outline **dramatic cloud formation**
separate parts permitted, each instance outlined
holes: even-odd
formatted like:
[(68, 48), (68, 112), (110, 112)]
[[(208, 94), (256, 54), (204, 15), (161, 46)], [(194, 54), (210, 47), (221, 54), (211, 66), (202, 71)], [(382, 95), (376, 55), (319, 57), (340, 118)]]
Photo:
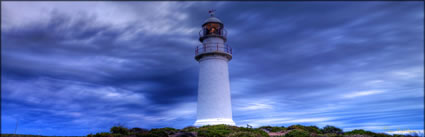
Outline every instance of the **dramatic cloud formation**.
[(18, 121), (18, 134), (69, 135), (82, 135), (109, 130), (114, 124), (123, 124), (129, 127), (154, 128), (166, 126), (180, 128), (193, 124), (196, 118), (197, 85), (199, 68), (194, 58), (194, 49), (199, 44), (198, 33), (203, 22), (208, 16), (207, 11), (212, 8), (217, 9), (216, 15), (222, 20), (229, 33), (228, 44), (233, 47), (233, 60), (229, 63), (232, 96), (233, 118), (238, 125), (244, 126), (248, 124), (255, 126), (268, 125), (286, 126), (296, 124), (324, 126), (329, 125), (340, 127), (347, 131), (360, 128), (377, 132), (404, 130), (424, 130), (424, 24), (424, 2), (150, 2), (2, 2), (1, 21), (2, 57), (2, 115), (2, 133), (14, 133)]

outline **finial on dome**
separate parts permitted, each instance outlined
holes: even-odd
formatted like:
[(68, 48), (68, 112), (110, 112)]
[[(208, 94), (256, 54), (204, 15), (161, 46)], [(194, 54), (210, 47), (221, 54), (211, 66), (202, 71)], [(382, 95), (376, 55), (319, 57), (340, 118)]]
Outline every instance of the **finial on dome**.
[(215, 13), (213, 13), (217, 10), (214, 9), (212, 9), (208, 11), (210, 15), (210, 16), (214, 16)]

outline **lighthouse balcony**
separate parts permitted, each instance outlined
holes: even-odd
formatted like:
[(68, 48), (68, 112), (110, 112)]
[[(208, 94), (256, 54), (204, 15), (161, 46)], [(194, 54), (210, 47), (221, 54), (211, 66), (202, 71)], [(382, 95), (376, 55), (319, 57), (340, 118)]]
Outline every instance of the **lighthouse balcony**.
[(196, 47), (195, 52), (195, 59), (198, 60), (204, 56), (207, 55), (222, 55), (226, 57), (230, 60), (231, 60), (232, 56), (232, 49), (229, 45), (225, 44), (215, 43), (209, 43), (207, 44), (203, 44)]

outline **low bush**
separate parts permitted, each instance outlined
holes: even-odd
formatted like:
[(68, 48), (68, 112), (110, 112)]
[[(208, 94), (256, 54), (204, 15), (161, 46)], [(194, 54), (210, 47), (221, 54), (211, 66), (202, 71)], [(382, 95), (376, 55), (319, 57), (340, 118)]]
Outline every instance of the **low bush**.
[(260, 129), (257, 129), (240, 127), (225, 125), (210, 125), (206, 126), (203, 126), (199, 128), (197, 133), (198, 137), (226, 137), (233, 133), (239, 132), (238, 133), (231, 136), (235, 136), (239, 135), (244, 136), (249, 134), (249, 136), (253, 136), (252, 135), (260, 137), (269, 137), (267, 133)]
[(127, 135), (119, 134), (112, 134), (112, 137), (127, 137)]
[(321, 134), (322, 133), (320, 129), (316, 126), (304, 126), (304, 130), (310, 133), (319, 134)]
[(287, 128), (289, 130), (293, 130), (297, 129), (304, 130), (304, 126), (298, 124), (296, 125), (292, 125)]
[(323, 134), (324, 132), (324, 134), (328, 133), (343, 134), (343, 130), (339, 128), (332, 126), (328, 125), (326, 126), (321, 130)]
[(360, 129), (356, 129), (348, 132), (345, 132), (344, 135), (351, 135), (355, 134), (364, 135), (372, 135), (375, 133), (368, 131), (367, 131)]
[(220, 130), (202, 130), (198, 131), (197, 135), (200, 137), (224, 137), (230, 133), (230, 131)]
[(199, 129), (197, 127), (193, 126), (188, 126), (184, 128), (180, 131), (189, 132), (197, 132)]
[(111, 128), (110, 131), (112, 134), (115, 134), (128, 135), (129, 132), (128, 129), (122, 126), (115, 126)]
[(150, 137), (168, 137), (168, 132), (167, 134), (166, 130), (160, 129), (151, 129), (148, 134)]
[(374, 137), (393, 137), (391, 135), (383, 133), (376, 133), (375, 132)]
[(262, 137), (264, 136), (260, 134), (255, 132), (241, 131), (237, 132), (235, 132), (228, 135), (227, 137)]
[(176, 133), (178, 134), (174, 137), (196, 137), (196, 135), (190, 132), (179, 132), (181, 133)]
[(352, 135), (344, 135), (344, 137), (373, 137), (369, 135), (364, 135), (354, 134)]
[(100, 132), (102, 133), (97, 133), (94, 135), (91, 136), (93, 137), (113, 137), (111, 133), (105, 132)]
[(306, 131), (310, 133), (314, 133), (316, 136), (316, 134), (320, 134), (323, 132), (316, 126), (305, 126), (297, 124), (298, 125), (293, 125), (288, 127), (287, 130), (292, 130), (297, 129)]
[(239, 127), (241, 128), (237, 128), (237, 130), (232, 131), (235, 132), (248, 132), (258, 135), (262, 137), (269, 137), (268, 133), (267, 133), (264, 131), (258, 128), (257, 129), (253, 128), (249, 128)]
[(333, 133), (327, 133), (323, 135), (326, 137), (344, 137), (343, 134)]
[(271, 126), (262, 126), (257, 129), (263, 129), (269, 131), (271, 131), (273, 127)]
[[(136, 134), (136, 137), (164, 137), (166, 136), (157, 135), (158, 134), (146, 133), (139, 133), (141, 134)], [(168, 137), (168, 134), (167, 136)]]
[(131, 129), (128, 131), (131, 133), (137, 134), (138, 133), (145, 133), (149, 132), (149, 130), (141, 128), (138, 128), (136, 127)]
[(150, 131), (155, 130), (162, 131), (168, 134), (169, 135), (171, 135), (176, 133), (180, 130), (174, 128), (168, 127), (164, 127), (166, 128), (161, 128), (153, 129)]
[(309, 133), (306, 131), (298, 129), (295, 129), (291, 131), (284, 136), (286, 137), (310, 137)]
[(237, 129), (237, 127), (225, 125), (206, 125), (208, 126), (203, 126), (199, 128), (198, 135), (200, 137), (224, 137), (231, 133), (234, 129)]
[(272, 127), (270, 131), (271, 132), (278, 132), (284, 131), (288, 130), (284, 127)]
[[(387, 134), (381, 133), (375, 133), (370, 131), (366, 131), (362, 129), (357, 129), (347, 132), (345, 132), (344, 135), (352, 137), (351, 136), (357, 135), (361, 135), (369, 137), (390, 137), (392, 136)], [(398, 135), (393, 135), (396, 136)]]
[(217, 125), (209, 125), (203, 126), (198, 129), (203, 130), (207, 130), (205, 129), (212, 130), (237, 130), (239, 127), (227, 125), (221, 124)]

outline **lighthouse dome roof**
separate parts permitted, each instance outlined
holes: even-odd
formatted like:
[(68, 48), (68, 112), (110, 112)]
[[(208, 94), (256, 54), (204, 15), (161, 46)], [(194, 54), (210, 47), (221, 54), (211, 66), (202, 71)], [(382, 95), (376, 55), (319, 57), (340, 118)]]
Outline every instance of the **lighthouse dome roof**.
[(214, 16), (210, 16), (209, 18), (205, 20), (204, 24), (207, 23), (213, 22), (222, 23), (220, 19), (219, 19)]

